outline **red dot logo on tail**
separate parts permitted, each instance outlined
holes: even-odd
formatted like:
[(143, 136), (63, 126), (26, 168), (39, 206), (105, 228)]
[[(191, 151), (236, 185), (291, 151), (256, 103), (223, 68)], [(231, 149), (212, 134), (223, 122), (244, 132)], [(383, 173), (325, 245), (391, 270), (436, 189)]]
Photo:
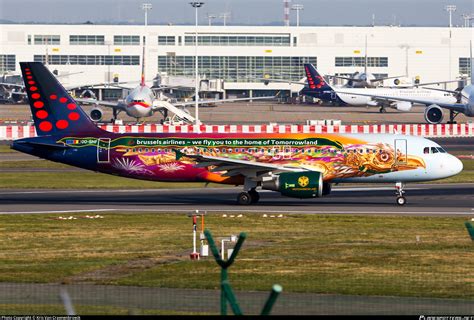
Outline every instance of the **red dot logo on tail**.
[(73, 121), (75, 121), (79, 119), (80, 117), (80, 115), (76, 112), (71, 112), (68, 116), (69, 119)]
[(40, 130), (44, 131), (45, 132), (51, 131), (52, 130), (52, 126), (51, 122), (47, 121), (42, 121), (39, 125)]
[(36, 116), (40, 119), (44, 119), (48, 117), (48, 113), (47, 112), (43, 110), (38, 110), (40, 111), (36, 112)]
[(64, 120), (58, 120), (56, 123), (56, 127), (59, 129), (63, 129), (67, 128), (69, 124), (68, 121)]
[(316, 76), (315, 79), (315, 88), (319, 89), (320, 88), (324, 86), (325, 84), (325, 83), (324, 79), (320, 76)]
[(35, 101), (33, 104), (34, 107), (37, 108), (42, 108), (44, 105), (44, 103), (40, 101)]

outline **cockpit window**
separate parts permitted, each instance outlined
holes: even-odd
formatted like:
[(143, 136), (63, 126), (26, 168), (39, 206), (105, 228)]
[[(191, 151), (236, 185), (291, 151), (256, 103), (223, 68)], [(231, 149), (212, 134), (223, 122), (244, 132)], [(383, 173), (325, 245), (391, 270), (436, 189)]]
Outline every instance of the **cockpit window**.
[(424, 155), (425, 154), (429, 154), (430, 152), (429, 153), (430, 149), (429, 147), (425, 147), (423, 150)]
[(431, 147), (431, 153), (434, 153), (432, 154), (437, 153), (439, 152), (437, 148), (435, 147)]
[(446, 152), (443, 148), (439, 147), (437, 147), (438, 151), (442, 153), (446, 153)]

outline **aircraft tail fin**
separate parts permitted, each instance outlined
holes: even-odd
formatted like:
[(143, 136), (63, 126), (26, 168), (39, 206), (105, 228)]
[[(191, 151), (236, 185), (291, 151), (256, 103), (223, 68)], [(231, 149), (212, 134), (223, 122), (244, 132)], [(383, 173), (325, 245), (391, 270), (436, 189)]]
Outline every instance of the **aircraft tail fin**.
[(52, 135), (56, 134), (95, 133), (102, 130), (98, 128), (58, 81), (46, 67), (41, 62), (20, 62), (20, 65), (27, 94), (36, 130), (38, 136)]
[(327, 83), (323, 77), (319, 74), (315, 67), (311, 64), (305, 64), (304, 66), (307, 79), (308, 83), (308, 87), (310, 90), (317, 91), (332, 90), (332, 89)]

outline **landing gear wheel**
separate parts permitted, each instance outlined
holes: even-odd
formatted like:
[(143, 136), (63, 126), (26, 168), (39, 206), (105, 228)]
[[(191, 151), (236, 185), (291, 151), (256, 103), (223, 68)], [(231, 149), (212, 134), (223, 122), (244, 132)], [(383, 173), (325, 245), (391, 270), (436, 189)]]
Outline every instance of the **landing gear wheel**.
[(251, 197), (251, 203), (257, 203), (259, 201), (260, 197), (258, 192), (254, 190), (251, 190), (248, 192)]
[(403, 196), (405, 192), (403, 189), (404, 189), (404, 184), (401, 182), (397, 182), (396, 185), (396, 191), (397, 199), (396, 201), (398, 205), (402, 206), (406, 204), (406, 198)]
[(248, 205), (252, 203), (252, 199), (251, 195), (247, 192), (243, 192), (238, 195), (237, 200), (238, 204), (243, 205)]
[(381, 113), (386, 113), (386, 109), (382, 107), (379, 109), (380, 114)]
[(397, 197), (397, 204), (401, 206), (402, 206), (406, 204), (406, 198), (402, 196), (401, 197)]

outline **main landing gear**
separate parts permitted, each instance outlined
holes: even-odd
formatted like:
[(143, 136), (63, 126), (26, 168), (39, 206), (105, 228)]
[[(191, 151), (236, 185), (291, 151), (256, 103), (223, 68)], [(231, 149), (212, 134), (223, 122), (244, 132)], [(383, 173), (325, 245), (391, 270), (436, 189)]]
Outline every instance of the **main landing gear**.
[(379, 112), (382, 113), (386, 113), (386, 111), (385, 107), (381, 106), (383, 107), (380, 107)]
[(401, 206), (406, 204), (406, 198), (403, 196), (405, 192), (403, 189), (404, 188), (404, 184), (401, 182), (397, 182), (395, 188), (396, 186), (396, 190), (397, 200), (396, 198), (397, 204)]
[(254, 204), (258, 202), (260, 198), (259, 193), (253, 188), (247, 192), (243, 192), (238, 195), (237, 200), (238, 204), (243, 205), (247, 205)]
[(456, 117), (459, 113), (460, 112), (456, 112), (452, 110), (450, 110), (450, 120), (446, 123), (451, 124), (456, 124), (457, 122), (455, 120)]

